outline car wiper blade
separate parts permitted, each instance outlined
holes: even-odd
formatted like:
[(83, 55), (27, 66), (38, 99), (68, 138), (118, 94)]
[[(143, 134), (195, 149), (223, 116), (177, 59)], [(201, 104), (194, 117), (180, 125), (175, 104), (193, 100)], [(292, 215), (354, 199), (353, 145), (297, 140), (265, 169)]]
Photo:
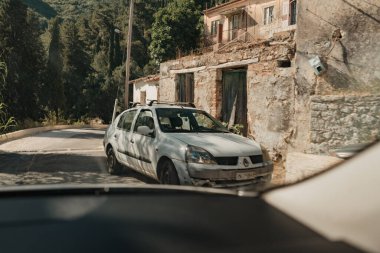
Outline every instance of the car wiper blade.
[(231, 133), (228, 131), (223, 130), (211, 129), (200, 129), (198, 130), (197, 131), (197, 132), (201, 132), (214, 133)]

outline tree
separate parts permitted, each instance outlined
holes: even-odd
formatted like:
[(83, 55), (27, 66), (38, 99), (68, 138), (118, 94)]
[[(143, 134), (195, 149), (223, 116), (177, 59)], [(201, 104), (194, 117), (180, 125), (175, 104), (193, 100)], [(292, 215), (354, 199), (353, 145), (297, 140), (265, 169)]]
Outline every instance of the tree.
[(3, 0), (0, 4), (0, 45), (2, 56), (8, 68), (8, 75), (6, 79), (6, 83), (2, 94), (5, 102), (9, 107), (10, 113), (20, 120), (30, 118), (34, 120), (38, 120), (42, 112), (39, 99), (40, 89), (43, 82), (43, 73), (45, 66), (45, 57), (43, 47), (39, 37), (40, 36), (39, 23), (38, 19), (32, 12), (28, 12), (27, 7), (19, 0)]
[(200, 36), (202, 30), (201, 7), (200, 5), (196, 4), (194, 0), (184, 1), (176, 0), (171, 2), (165, 7), (161, 9), (155, 14), (152, 32), (152, 42), (149, 47), (150, 55), (151, 57), (157, 64), (163, 61), (175, 58), (177, 52), (188, 53), (192, 50), (197, 48)]
[(49, 109), (54, 111), (56, 118), (57, 124), (59, 119), (59, 111), (64, 109), (65, 102), (65, 98), (63, 82), (63, 71), (62, 48), (60, 34), (60, 22), (59, 18), (55, 18), (51, 21), (49, 30), (51, 39), (48, 50), (47, 71), (46, 76), (46, 80), (44, 92), (46, 103)]
[(85, 80), (90, 70), (90, 61), (88, 56), (84, 49), (84, 43), (80, 40), (77, 27), (74, 21), (66, 19), (62, 25), (61, 32), (63, 47), (63, 77), (66, 102), (66, 116), (70, 118), (78, 119), (84, 114), (83, 109), (83, 97), (82, 92)]
[(5, 81), (7, 74), (7, 67), (5, 63), (6, 62), (0, 61), (0, 101), (2, 101), (2, 97), (1, 95), (5, 85)]
[[(11, 117), (8, 115), (6, 105), (2, 102), (3, 100), (1, 96), (0, 97), (0, 134), (3, 134), (7, 132), (9, 128), (15, 125), (15, 121), (13, 117)], [(0, 61), (0, 88), (2, 91), (2, 87), (3, 89), (5, 83), (5, 79), (7, 75), (7, 67), (5, 63), (5, 62)]]

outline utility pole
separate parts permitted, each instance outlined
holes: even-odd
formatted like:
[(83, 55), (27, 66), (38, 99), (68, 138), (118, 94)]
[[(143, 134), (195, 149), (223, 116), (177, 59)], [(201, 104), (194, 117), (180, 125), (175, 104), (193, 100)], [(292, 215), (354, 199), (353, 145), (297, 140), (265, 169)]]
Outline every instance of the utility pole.
[(126, 67), (126, 71), (125, 90), (125, 109), (128, 109), (129, 107), (129, 88), (130, 68), (131, 48), (132, 37), (133, 23), (134, 2), (134, 1), (135, 0), (129, 0), (130, 2), (129, 21), (128, 25), (127, 46), (127, 50)]

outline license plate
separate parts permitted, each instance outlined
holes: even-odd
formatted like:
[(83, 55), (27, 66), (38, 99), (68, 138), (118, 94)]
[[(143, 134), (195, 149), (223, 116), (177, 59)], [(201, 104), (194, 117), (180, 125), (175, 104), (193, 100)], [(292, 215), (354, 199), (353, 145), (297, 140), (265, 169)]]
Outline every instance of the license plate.
[(253, 179), (258, 176), (258, 173), (255, 171), (249, 171), (251, 172), (246, 172), (236, 173), (236, 180), (246, 180)]

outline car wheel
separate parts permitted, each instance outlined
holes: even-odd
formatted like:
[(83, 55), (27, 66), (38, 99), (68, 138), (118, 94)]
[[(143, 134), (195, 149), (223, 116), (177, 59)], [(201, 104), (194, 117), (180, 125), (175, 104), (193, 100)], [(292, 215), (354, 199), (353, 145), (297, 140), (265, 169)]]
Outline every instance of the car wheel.
[(178, 185), (180, 184), (179, 180), (178, 175), (175, 168), (173, 163), (169, 160), (163, 161), (160, 175), (160, 183), (163, 184), (174, 185)]
[(120, 173), (122, 170), (122, 165), (118, 162), (114, 152), (112, 148), (109, 148), (107, 152), (107, 172), (112, 175), (120, 174)]

